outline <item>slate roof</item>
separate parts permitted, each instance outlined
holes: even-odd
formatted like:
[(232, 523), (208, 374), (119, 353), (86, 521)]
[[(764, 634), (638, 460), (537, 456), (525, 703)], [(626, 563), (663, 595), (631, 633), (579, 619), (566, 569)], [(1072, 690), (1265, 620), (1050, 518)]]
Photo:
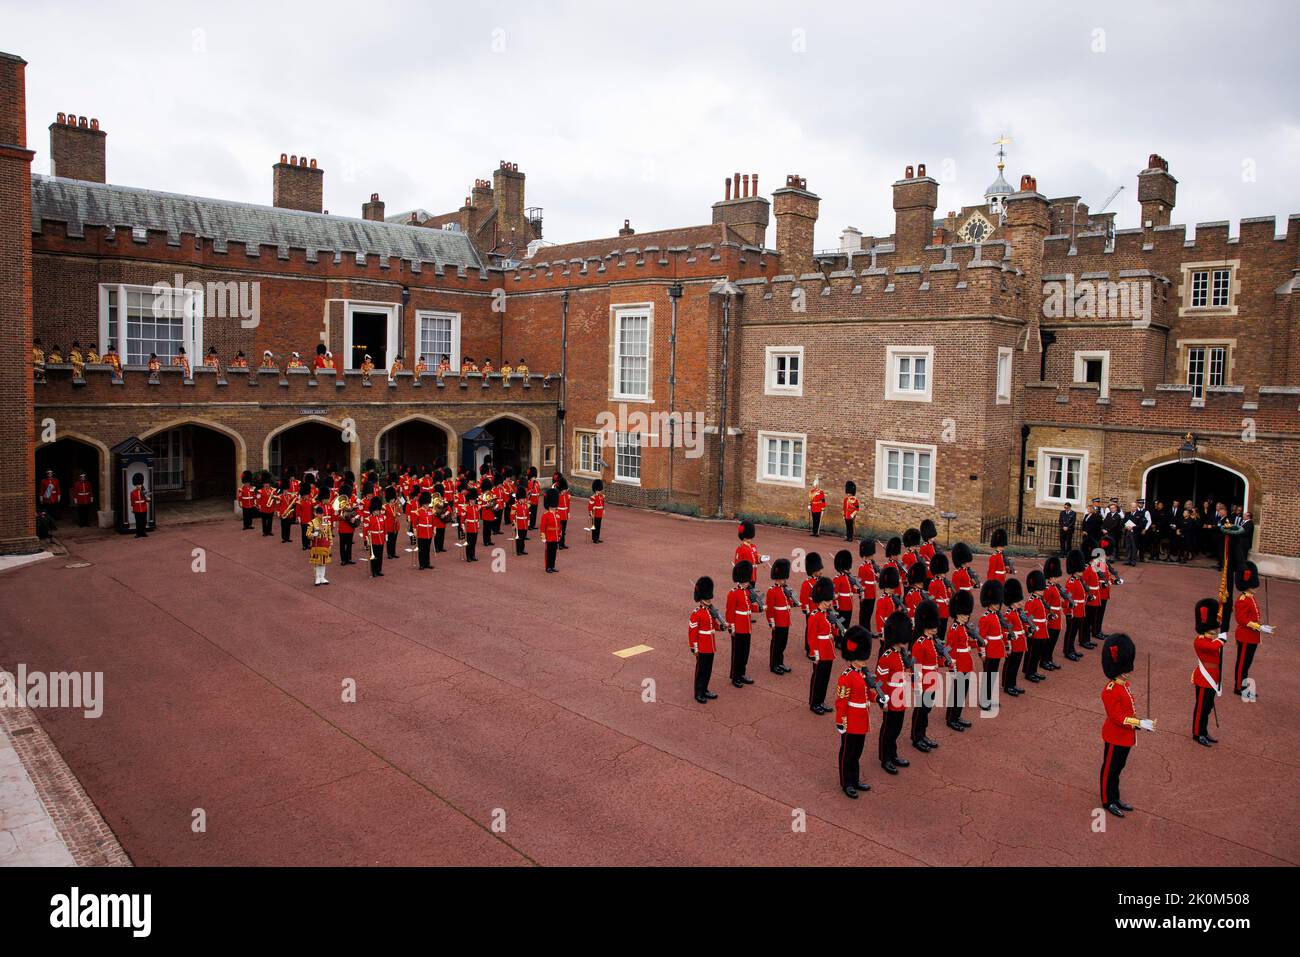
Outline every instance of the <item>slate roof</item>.
[(482, 263), (470, 239), (461, 233), (333, 215), (307, 212), (40, 175), (32, 175), (33, 231), (39, 233), (43, 219), (65, 223), (70, 236), (82, 236), (86, 226), (165, 230), (172, 243), (184, 233), (212, 240), (220, 250), (225, 244), (244, 244), (251, 250), (263, 245), (306, 250), (310, 258), (321, 253), (376, 255), (457, 268), (482, 268)]
[(692, 248), (698, 245), (710, 243), (717, 245), (726, 242), (745, 245), (745, 241), (725, 224), (705, 225), (635, 233), (630, 235), (542, 246), (528, 262), (549, 261), (565, 261), (578, 258), (602, 257), (628, 249), (644, 249), (648, 246), (658, 246), (662, 251), (670, 247), (684, 246)]

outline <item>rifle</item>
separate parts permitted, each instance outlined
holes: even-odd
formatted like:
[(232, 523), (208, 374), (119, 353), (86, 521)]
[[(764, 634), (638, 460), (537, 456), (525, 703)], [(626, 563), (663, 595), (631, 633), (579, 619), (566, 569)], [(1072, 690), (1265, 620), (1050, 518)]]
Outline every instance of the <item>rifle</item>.
[(963, 625), (969, 638), (976, 643), (977, 646), (982, 652), (985, 648), (987, 643), (968, 619)]

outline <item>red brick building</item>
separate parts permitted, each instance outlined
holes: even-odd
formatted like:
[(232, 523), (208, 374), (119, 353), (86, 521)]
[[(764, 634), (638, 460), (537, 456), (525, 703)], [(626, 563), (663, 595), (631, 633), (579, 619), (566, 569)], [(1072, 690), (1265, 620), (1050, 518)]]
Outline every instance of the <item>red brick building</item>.
[[(328, 461), (460, 462), (470, 429), (486, 428), (501, 460), (608, 482), (611, 501), (714, 515), (742, 513), (784, 521), (803, 520), (810, 483), (819, 475), (835, 506), (845, 479), (857, 481), (871, 528), (894, 529), (949, 512), (953, 536), (976, 538), (996, 524), (1049, 525), (1065, 499), (1214, 496), (1242, 501), (1257, 519), (1256, 551), (1280, 570), (1300, 551), (1300, 521), (1289, 506), (1300, 449), (1299, 216), (1279, 230), (1271, 219), (1198, 225), (1193, 240), (1170, 222), (1177, 183), (1156, 155), (1138, 175), (1142, 228), (1116, 232), (1112, 212), (1093, 212), (1075, 196), (1049, 198), (1028, 175), (1014, 188), (999, 174), (982, 202), (938, 218), (938, 184), (920, 165), (893, 184), (895, 223), (887, 236), (847, 233), (841, 251), (814, 250), (819, 197), (793, 174), (767, 198), (756, 174), (733, 175), (701, 224), (639, 234), (627, 221), (607, 239), (546, 245), (538, 207), (525, 207), (523, 171), (503, 160), (454, 213), (389, 215), (374, 193), (356, 218), (323, 212), (323, 169), (293, 153), (273, 164), (271, 206), (108, 185), (107, 133), (95, 121), (61, 115), (51, 126), (51, 177), (29, 176), (20, 60), (0, 57), (0, 270), (4, 270), (4, 399), (32, 414), (7, 421), (5, 489), (34, 488), (34, 468), (94, 469), (102, 489), (111, 481), (108, 448), (134, 434), (155, 446), (160, 496), (229, 495), (239, 469)], [(375, 375), (367, 386), (357, 368), (367, 352), (381, 371), (400, 355), (409, 371), (418, 357), (528, 362), (530, 377)], [(31, 335), (61, 347), (119, 345), (128, 371), (116, 382), (105, 368), (52, 367), (33, 388), (28, 371)], [(270, 349), (277, 368), (252, 374), (199, 369), (202, 353), (215, 346), (224, 363), (242, 349), (253, 365)], [(150, 350), (169, 355), (183, 342), (196, 373), (165, 372), (153, 383), (139, 365)], [(295, 350), (309, 362), (318, 342), (333, 351), (341, 371), (321, 376), (284, 367)], [(29, 508), (10, 508), (1, 537), (12, 550), (30, 540)], [(157, 283), (170, 298), (159, 316)]]

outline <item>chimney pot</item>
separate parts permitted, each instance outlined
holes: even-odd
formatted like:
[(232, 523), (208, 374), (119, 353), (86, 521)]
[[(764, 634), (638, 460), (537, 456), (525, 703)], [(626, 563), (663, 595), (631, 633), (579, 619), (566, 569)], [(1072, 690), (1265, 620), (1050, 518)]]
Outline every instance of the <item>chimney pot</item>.
[(758, 174), (754, 172), (751, 176), (751, 182), (753, 191), (753, 195), (758, 196)]
[(926, 177), (926, 167), (923, 163), (918, 165), (917, 172), (918, 177)]
[(314, 158), (312, 158), (309, 164), (310, 168), (314, 169), (317, 168), (317, 160)]
[(729, 201), (732, 197), (731, 196), (731, 182), (730, 178), (726, 178), (725, 183), (725, 200)]
[(287, 164), (288, 159), (288, 155), (285, 153), (280, 153), (280, 164)]
[(56, 122), (60, 124), (66, 124), (66, 115), (62, 112), (57, 112)]
[(904, 178), (909, 180), (914, 178), (914, 169), (912, 165), (907, 165), (905, 171)]

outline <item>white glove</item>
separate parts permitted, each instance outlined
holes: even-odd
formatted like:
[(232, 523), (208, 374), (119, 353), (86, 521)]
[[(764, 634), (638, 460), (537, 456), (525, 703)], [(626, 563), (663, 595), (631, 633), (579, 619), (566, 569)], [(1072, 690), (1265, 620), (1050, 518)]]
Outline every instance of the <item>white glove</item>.
[(1268, 625), (1260, 625), (1260, 631), (1265, 634), (1273, 634), (1275, 630), (1274, 626)]
[(766, 563), (766, 562), (770, 561), (770, 556), (768, 555), (761, 555), (760, 557), (762, 562)]
[(1153, 732), (1154, 730), (1154, 721), (1151, 719), (1141, 719), (1139, 725), (1142, 730)]
[(836, 729), (838, 733), (842, 735), (846, 733), (846, 726), (836, 725)]
[(1225, 631), (1218, 634), (1217, 640), (1225, 642), (1228, 640), (1228, 633)]

